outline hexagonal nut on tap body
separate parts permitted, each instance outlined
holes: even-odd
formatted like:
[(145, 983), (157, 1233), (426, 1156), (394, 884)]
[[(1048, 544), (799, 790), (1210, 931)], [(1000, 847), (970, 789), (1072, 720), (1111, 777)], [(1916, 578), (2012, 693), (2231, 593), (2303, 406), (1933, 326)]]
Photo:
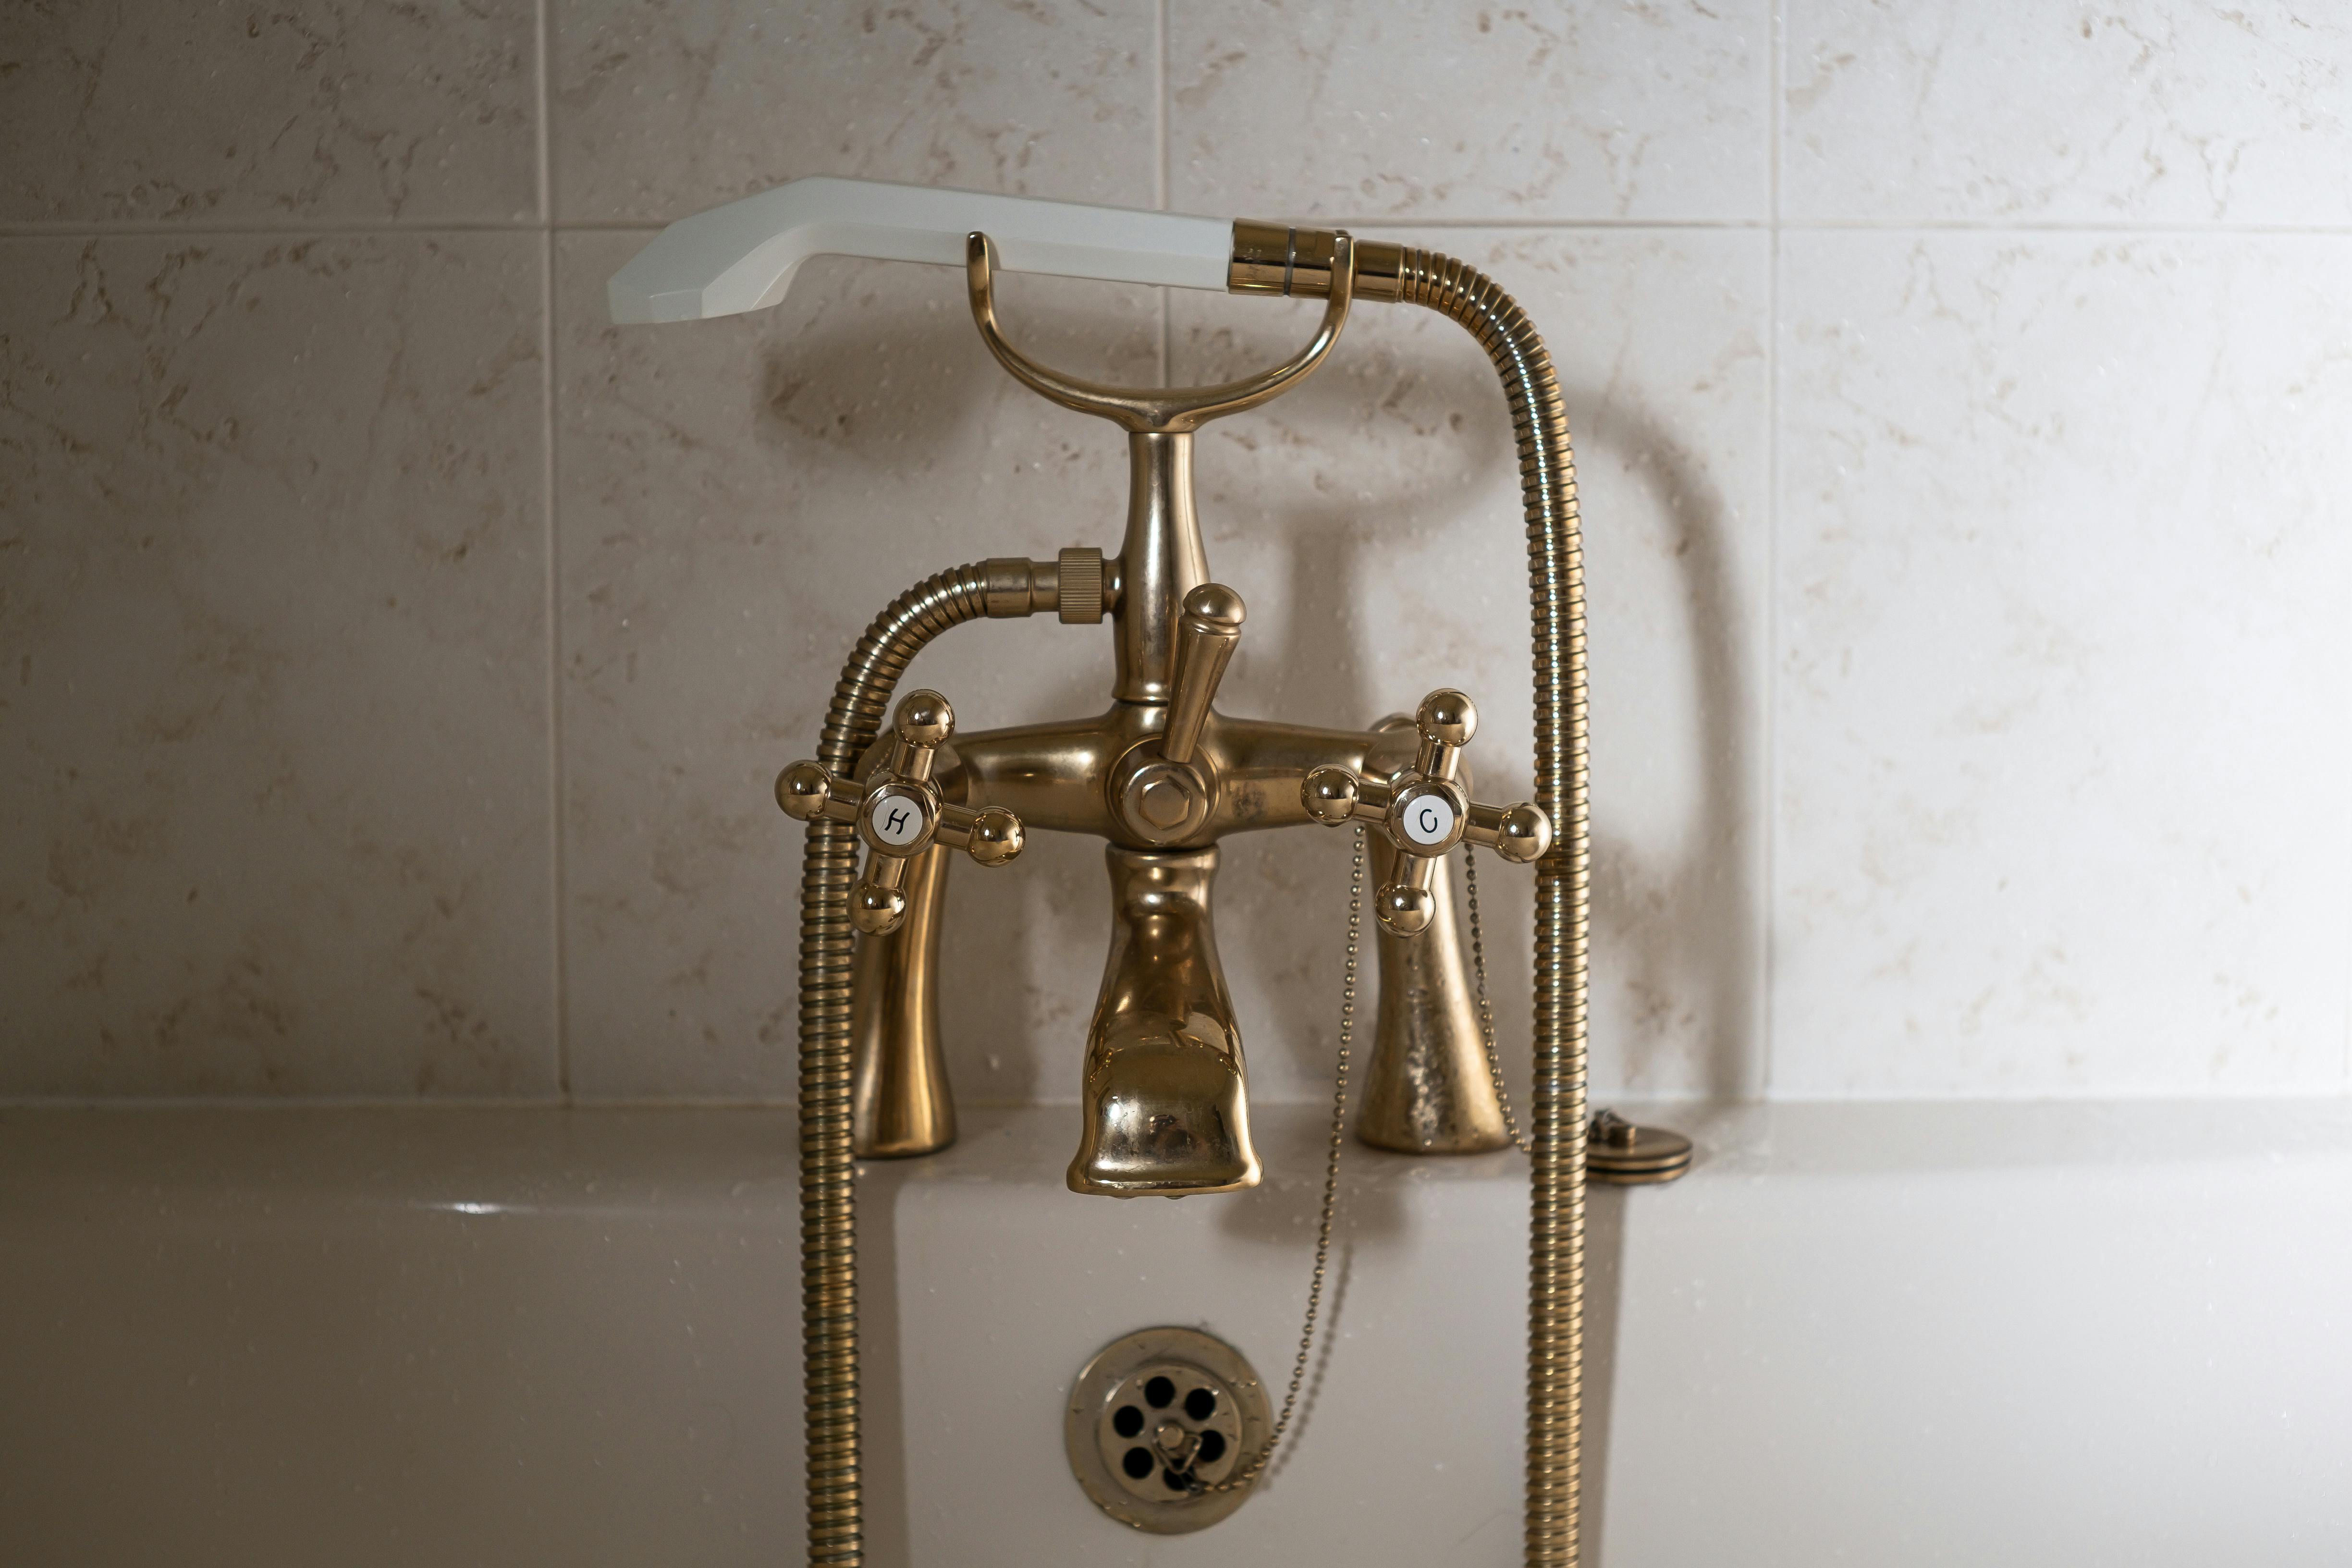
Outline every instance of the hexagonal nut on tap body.
[(954, 733), (953, 710), (938, 692), (921, 689), (902, 699), (892, 718), (896, 745), (872, 779), (862, 782), (836, 773), (816, 761), (798, 761), (781, 772), (774, 791), (785, 814), (803, 822), (823, 819), (852, 824), (867, 850), (866, 871), (849, 896), (848, 916), (856, 931), (881, 935), (898, 928), (905, 917), (907, 900), (902, 889), (911, 860), (937, 844), (963, 850), (983, 867), (1002, 866), (1018, 856), (1025, 841), (1025, 831), (1015, 815), (999, 806), (974, 810), (943, 800), (932, 775), (936, 750)]

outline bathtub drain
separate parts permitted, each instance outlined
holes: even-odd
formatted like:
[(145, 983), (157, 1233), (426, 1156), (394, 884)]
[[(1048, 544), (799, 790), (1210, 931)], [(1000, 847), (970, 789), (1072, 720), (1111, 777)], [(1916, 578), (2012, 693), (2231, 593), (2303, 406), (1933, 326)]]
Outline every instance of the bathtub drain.
[(1072, 1389), (1066, 1422), (1066, 1444), (1075, 1474), (1090, 1499), (1114, 1518), (1147, 1532), (1178, 1533), (1199, 1530), (1230, 1515), (1248, 1496), (1247, 1485), (1210, 1490), (1232, 1478), (1242, 1458), (1264, 1446), (1271, 1408), (1265, 1388), (1245, 1359), (1230, 1346), (1199, 1331), (1164, 1326), (1130, 1334), (1104, 1348), (1082, 1369)]

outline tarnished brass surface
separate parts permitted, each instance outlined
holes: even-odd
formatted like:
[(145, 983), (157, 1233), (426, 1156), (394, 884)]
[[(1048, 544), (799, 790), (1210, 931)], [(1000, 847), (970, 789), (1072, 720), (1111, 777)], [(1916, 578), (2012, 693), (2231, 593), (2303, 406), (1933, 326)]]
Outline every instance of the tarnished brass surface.
[(1383, 933), (1410, 938), (1431, 929), (1437, 896), (1433, 890), (1435, 870), (1445, 854), (1465, 841), (1494, 848), (1509, 861), (1536, 861), (1551, 844), (1551, 826), (1547, 816), (1530, 802), (1498, 807), (1473, 804), (1459, 780), (1461, 751), (1475, 732), (1475, 708), (1464, 693), (1445, 688), (1425, 697), (1413, 721), (1419, 738), (1413, 764), (1385, 778), (1364, 778), (1336, 763), (1314, 769), (1301, 781), (1301, 808), (1325, 826), (1377, 825), (1386, 844), (1395, 851), (1374, 901)]
[[(1383, 928), (1378, 936), (1379, 996), (1375, 1043), (1355, 1135), (1371, 1146), (1415, 1154), (1463, 1154), (1502, 1150), (1512, 1143), (1486, 1064), (1479, 1020), (1465, 973), (1450, 886), (1442, 875), (1431, 883), (1432, 908), (1429, 926), (1417, 936), (1401, 936)], [(1375, 833), (1371, 837), (1372, 873), (1377, 880), (1391, 880), (1398, 851)]]
[(1605, 1109), (1591, 1118), (1588, 1149), (1589, 1180), (1610, 1185), (1654, 1184), (1671, 1182), (1688, 1172), (1696, 1153), (1690, 1138), (1671, 1130), (1637, 1125)]
[(1243, 1047), (1215, 948), (1209, 894), (1219, 855), (1213, 848), (1176, 854), (1139, 853), (1113, 846), (1106, 851), (1111, 882), (1112, 941), (1105, 978), (1087, 1035), (1082, 1090), (1083, 1138), (1066, 1177), (1074, 1192), (1123, 1197), (1225, 1192), (1255, 1185), (1261, 1171), (1250, 1141)]

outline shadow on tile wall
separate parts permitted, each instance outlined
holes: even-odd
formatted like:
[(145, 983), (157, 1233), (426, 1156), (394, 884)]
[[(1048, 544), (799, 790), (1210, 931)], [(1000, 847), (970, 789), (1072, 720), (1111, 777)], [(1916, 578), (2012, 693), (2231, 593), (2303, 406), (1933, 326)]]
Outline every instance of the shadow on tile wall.
[[(2352, 138), (2332, 103), (2352, 71), (2352, 26), (2328, 15), (2148, 2), (2135, 17), (2082, 18), (2022, 1), (1496, 11), (1349, 0), (1315, 31), (1261, 4), (913, 1), (845, 22), (822, 9), (310, 1), (248, 16), (106, 3), (0, 14), (0, 140), (23, 150), (0, 188), (0, 1094), (781, 1099), (792, 1094), (797, 835), (769, 801), (776, 766), (810, 750), (833, 673), (867, 617), (919, 574), (971, 557), (1117, 542), (1125, 469), (1116, 435), (1013, 387), (974, 342), (952, 272), (820, 260), (777, 312), (652, 331), (606, 325), (602, 282), (667, 217), (817, 171), (1184, 210), (1313, 216), (1461, 253), (1517, 292), (1549, 335), (1576, 423), (1591, 571), (1597, 864), (1593, 1082), (1601, 1094), (1898, 1096), (2339, 1091), (2352, 1078), (2346, 621), (2352, 344)], [(1459, 331), (1423, 313), (1366, 307), (1315, 384), (1202, 438), (1199, 483), (1213, 567), (1251, 606), (1229, 710), (1359, 724), (1459, 684), (1486, 715), (1474, 763), (1496, 795), (1528, 787), (1526, 611), (1511, 449), (1490, 371)], [(971, 1100), (1068, 1099), (1103, 952), (1098, 847), (1045, 840), (1007, 872), (958, 871), (950, 899), (950, 1070)], [(1220, 930), (1261, 1093), (1320, 1095), (1337, 1003), (1347, 842), (1301, 831), (1231, 841)], [(1308, 327), (1297, 307), (1011, 279), (1012, 328), (1043, 357), (1109, 381), (1204, 380), (1286, 353)], [(963, 629), (911, 669), (978, 729), (1099, 705), (1108, 641), (1053, 624)], [(1524, 1069), (1527, 884), (1498, 868), (1485, 879), (1507, 1054)]]

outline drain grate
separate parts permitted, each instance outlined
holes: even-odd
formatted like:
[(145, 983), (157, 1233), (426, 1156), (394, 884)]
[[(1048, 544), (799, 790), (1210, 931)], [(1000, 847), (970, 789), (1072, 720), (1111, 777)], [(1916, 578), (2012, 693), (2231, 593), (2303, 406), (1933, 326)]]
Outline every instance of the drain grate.
[(1265, 1391), (1246, 1360), (1230, 1346), (1199, 1331), (1169, 1327), (1139, 1331), (1108, 1345), (1087, 1364), (1073, 1385), (1066, 1425), (1066, 1447), (1079, 1484), (1103, 1510), (1132, 1527), (1157, 1533), (1180, 1533), (1202, 1529), (1232, 1514), (1250, 1490), (1203, 1491), (1228, 1479), (1266, 1437), (1271, 1412)]

